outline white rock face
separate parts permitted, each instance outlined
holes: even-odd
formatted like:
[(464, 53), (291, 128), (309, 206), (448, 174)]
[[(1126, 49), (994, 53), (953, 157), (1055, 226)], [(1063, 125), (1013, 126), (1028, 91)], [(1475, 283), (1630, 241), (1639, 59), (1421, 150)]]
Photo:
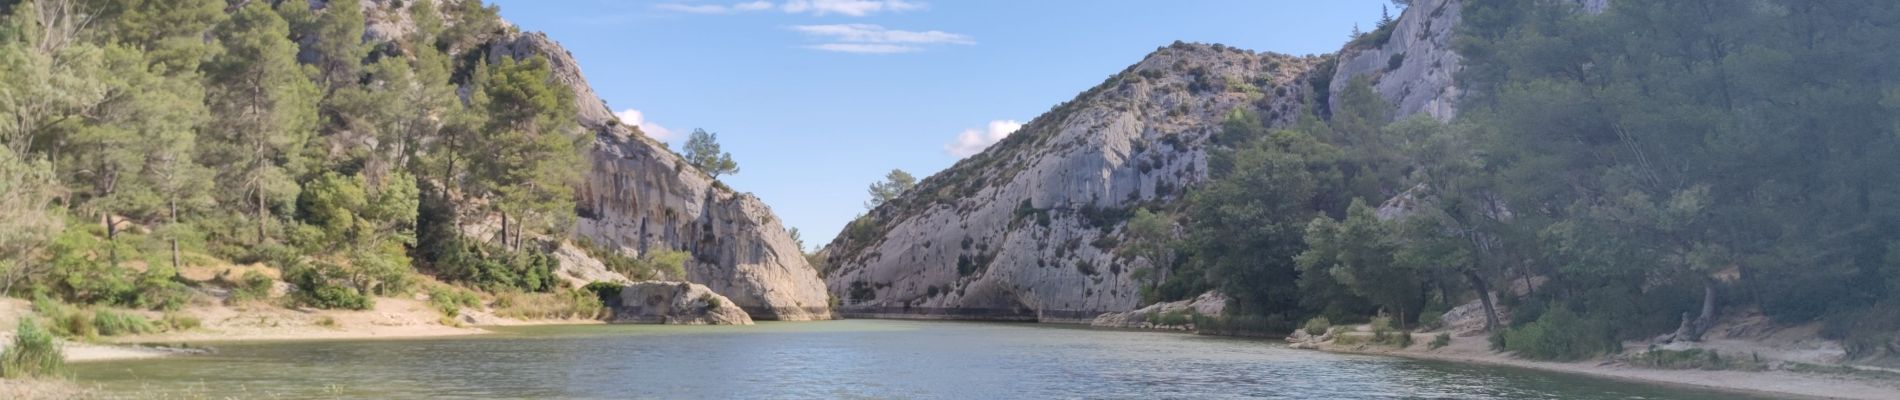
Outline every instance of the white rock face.
[[(1348, 47), (1339, 53), (1335, 75), (1331, 83), (1331, 90), (1336, 93), (1345, 89), (1351, 79), (1361, 76), (1370, 78), (1374, 89), (1394, 107), (1395, 118), (1424, 113), (1442, 121), (1448, 121), (1456, 115), (1455, 105), (1460, 93), (1453, 76), (1461, 69), (1462, 58), (1453, 51), (1452, 43), (1462, 15), (1462, 0), (1417, 0), (1401, 14), (1389, 39), (1382, 45), (1359, 48)], [(1329, 105), (1336, 109), (1339, 105), (1339, 96), (1332, 96)]]
[(1185, 325), (1158, 325), (1153, 322), (1154, 317), (1177, 313), (1190, 313), (1205, 316), (1222, 316), (1230, 299), (1218, 292), (1209, 292), (1191, 299), (1172, 302), (1156, 303), (1133, 311), (1105, 313), (1095, 318), (1090, 325), (1096, 327), (1135, 329), (1192, 330), (1191, 322)]
[(595, 136), (588, 157), (590, 164), (577, 200), (580, 215), (573, 234), (601, 246), (636, 255), (655, 249), (684, 250), (694, 255), (687, 265), (687, 281), (702, 284), (727, 297), (755, 318), (777, 320), (812, 320), (832, 318), (825, 286), (776, 216), (754, 195), (733, 192), (634, 128), (621, 124), (594, 93), (571, 55), (542, 33), (521, 33), (498, 38), (489, 45), (490, 57), (547, 57), (557, 80), (575, 90), (579, 122)]
[(1130, 69), (1031, 122), (1006, 140), (924, 181), (903, 196), (870, 212), (877, 225), (855, 236), (850, 228), (825, 250), (832, 269), (826, 280), (832, 295), (846, 302), (840, 311), (849, 316), (1030, 320), (1088, 324), (1101, 313), (1136, 309), (1140, 298), (1132, 272), (1149, 262), (1117, 253), (1123, 222), (1137, 207), (1181, 200), (1185, 188), (1205, 180), (1208, 144), (1226, 115), (1237, 108), (1251, 108), (1277, 125), (1292, 120), (1309, 85), (1299, 77), (1320, 59), (1245, 51), (1221, 46), (1178, 44), (1157, 51)]
[(694, 325), (752, 325), (753, 320), (730, 300), (714, 292), (703, 285), (681, 282), (646, 281), (634, 283), (622, 289), (617, 306), (613, 307), (612, 323), (619, 323)]

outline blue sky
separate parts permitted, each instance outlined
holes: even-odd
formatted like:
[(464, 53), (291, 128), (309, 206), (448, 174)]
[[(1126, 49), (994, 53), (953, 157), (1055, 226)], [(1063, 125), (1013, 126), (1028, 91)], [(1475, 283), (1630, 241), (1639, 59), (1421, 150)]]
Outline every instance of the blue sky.
[(821, 246), (864, 209), (865, 187), (896, 167), (922, 178), (942, 169), (1014, 127), (1067, 100), (1175, 40), (1226, 44), (1240, 48), (1296, 54), (1318, 54), (1337, 50), (1356, 24), (1370, 29), (1389, 0), (1121, 1), (927, 0), (489, 0), (502, 7), (502, 16), (526, 30), (546, 32), (573, 53), (599, 96), (631, 123), (635, 112), (648, 132), (671, 131), (674, 148), (696, 127), (715, 132), (742, 167), (738, 175), (721, 178), (734, 188), (759, 195), (788, 225), (799, 228), (808, 246)]

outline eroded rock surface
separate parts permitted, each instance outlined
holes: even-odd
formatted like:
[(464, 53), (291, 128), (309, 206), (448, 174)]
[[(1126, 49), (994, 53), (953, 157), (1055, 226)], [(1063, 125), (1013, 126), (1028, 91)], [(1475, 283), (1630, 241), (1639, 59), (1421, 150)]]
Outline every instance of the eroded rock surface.
[(618, 303), (613, 309), (612, 323), (696, 325), (752, 325), (753, 320), (729, 299), (714, 292), (704, 285), (682, 282), (643, 281), (630, 284), (621, 290)]
[(1192, 299), (1170, 302), (1157, 303), (1131, 311), (1105, 313), (1095, 318), (1090, 325), (1096, 327), (1132, 329), (1150, 329), (1181, 330), (1192, 329), (1192, 320), (1183, 321), (1170, 321), (1170, 316), (1190, 317), (1194, 315), (1207, 316), (1220, 316), (1224, 314), (1229, 299), (1223, 294), (1216, 292), (1209, 292)]

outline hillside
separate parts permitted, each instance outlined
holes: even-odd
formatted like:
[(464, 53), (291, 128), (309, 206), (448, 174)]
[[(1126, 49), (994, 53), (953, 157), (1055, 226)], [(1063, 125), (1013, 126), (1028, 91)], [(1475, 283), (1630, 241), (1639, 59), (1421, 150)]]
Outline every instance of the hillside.
[(1672, 358), (1756, 349), (1774, 364), (1814, 362), (1890, 365), (1900, 350), (1891, 239), (1899, 217), (1879, 206), (1896, 194), (1873, 180), (1892, 166), (1868, 163), (1895, 154), (1895, 88), (1891, 48), (1865, 46), (1894, 27), (1879, 21), (1897, 10), (1885, 3), (1857, 12), (1799, 2), (1758, 1), (1739, 8), (1662, 2), (1436, 0), (1410, 2), (1400, 15), (1354, 38), (1334, 54), (1303, 59), (1209, 45), (1171, 45), (1038, 118), (1004, 141), (931, 177), (852, 223), (824, 250), (827, 286), (848, 317), (996, 319), (1184, 329), (1221, 333), (1311, 331), (1317, 336), (1339, 322), (1490, 337), (1491, 347), (1531, 359), (1580, 360), (1608, 355), (1618, 362), (1669, 364)]

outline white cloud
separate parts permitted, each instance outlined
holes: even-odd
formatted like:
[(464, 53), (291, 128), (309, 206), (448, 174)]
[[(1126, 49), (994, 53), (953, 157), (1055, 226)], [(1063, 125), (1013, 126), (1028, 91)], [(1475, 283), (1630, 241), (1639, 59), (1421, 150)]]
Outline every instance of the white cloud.
[(665, 142), (677, 137), (676, 133), (658, 124), (644, 119), (644, 113), (636, 109), (627, 109), (615, 114), (623, 124), (635, 126), (639, 128), (645, 135), (659, 141)]
[(883, 12), (900, 12), (924, 9), (924, 3), (905, 0), (789, 0), (779, 4), (768, 0), (757, 0), (731, 4), (706, 4), (666, 3), (654, 5), (657, 10), (698, 14), (729, 14), (739, 12), (764, 11), (776, 8), (784, 12), (794, 14), (809, 14), (821, 16), (835, 14), (857, 17), (861, 17)]
[(770, 1), (760, 0), (762, 1), (756, 1), (736, 4), (731, 7), (737, 11), (758, 11), (767, 10), (773, 8), (774, 4)]
[(995, 120), (989, 122), (986, 129), (967, 129), (958, 134), (954, 142), (944, 146), (946, 152), (959, 158), (963, 158), (979, 153), (988, 147), (1012, 134), (1021, 128), (1022, 124), (1014, 120)]
[(724, 14), (732, 12), (734, 8), (723, 5), (713, 4), (692, 4), (670, 3), (656, 4), (654, 8), (665, 11), (669, 11), (698, 14)]
[(888, 29), (880, 25), (868, 24), (831, 24), (827, 25), (805, 25), (791, 26), (792, 30), (829, 42), (825, 44), (805, 47), (818, 50), (838, 52), (886, 54), (921, 51), (924, 45), (953, 44), (962, 45), (972, 45), (976, 43), (970, 36), (966, 35), (933, 30), (929, 31), (911, 31)]
[(921, 51), (921, 48), (913, 46), (890, 44), (864, 43), (827, 43), (805, 47), (821, 51), (866, 54), (891, 54)]
[(897, 12), (916, 10), (924, 8), (924, 3), (902, 0), (788, 0), (780, 8), (784, 11), (790, 13), (810, 13), (816, 15), (839, 14), (850, 16), (859, 17), (886, 11)]

